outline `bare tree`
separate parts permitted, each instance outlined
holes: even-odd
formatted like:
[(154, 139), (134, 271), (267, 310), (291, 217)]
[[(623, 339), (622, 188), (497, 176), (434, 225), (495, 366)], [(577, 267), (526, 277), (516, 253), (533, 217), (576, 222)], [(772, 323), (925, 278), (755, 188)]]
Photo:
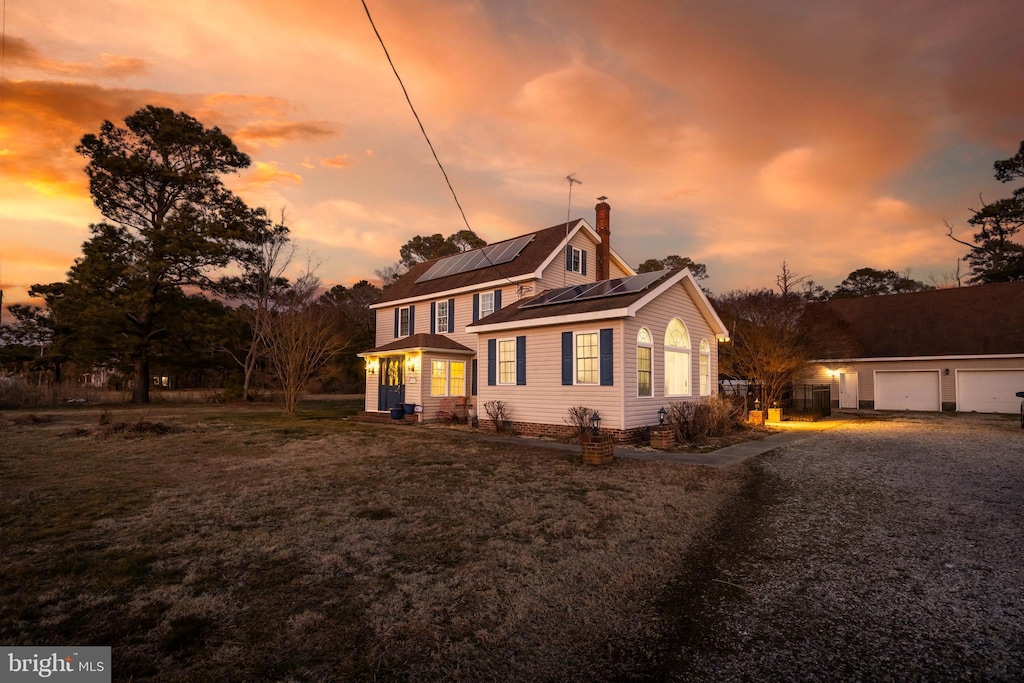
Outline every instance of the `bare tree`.
[(319, 305), (316, 300), (320, 289), (320, 280), (308, 271), (291, 287), (274, 298), (272, 309), (262, 324), (260, 336), (265, 345), (270, 372), (280, 382), (284, 395), (285, 412), (294, 413), (300, 392), (326, 362), (349, 346), (352, 338), (337, 325), (337, 318), (329, 307)]
[(798, 275), (789, 269), (786, 261), (782, 261), (780, 274), (776, 276), (776, 285), (784, 298), (789, 298), (791, 294), (795, 294), (796, 288), (808, 280), (809, 276), (805, 275)]
[(228, 295), (239, 303), (237, 312), (249, 329), (248, 343), (240, 351), (226, 346), (220, 349), (229, 354), (243, 369), (243, 400), (249, 401), (253, 376), (266, 355), (267, 349), (263, 334), (272, 311), (272, 305), (290, 286), (284, 275), (294, 256), (295, 246), (290, 239), (283, 208), (279, 222), (273, 226), (268, 219), (259, 231), (259, 239), (240, 276), (225, 278), (222, 283)]
[(720, 370), (725, 376), (750, 381), (762, 387), (767, 407), (780, 400), (786, 386), (790, 384), (810, 357), (801, 327), (801, 318), (806, 304), (800, 296), (784, 296), (767, 289), (755, 290), (733, 291), (715, 299), (715, 306), (731, 332), (732, 342), (721, 347), (720, 356)]

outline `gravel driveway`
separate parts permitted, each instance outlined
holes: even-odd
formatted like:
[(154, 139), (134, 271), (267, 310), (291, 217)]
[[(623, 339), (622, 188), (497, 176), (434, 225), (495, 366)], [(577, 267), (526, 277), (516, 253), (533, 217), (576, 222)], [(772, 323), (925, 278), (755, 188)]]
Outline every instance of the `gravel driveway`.
[(678, 636), (669, 656), (668, 680), (819, 681), (854, 680), (1024, 680), (1024, 430), (1006, 416), (908, 414), (861, 419), (749, 461), (755, 475), (753, 488), (673, 600)]

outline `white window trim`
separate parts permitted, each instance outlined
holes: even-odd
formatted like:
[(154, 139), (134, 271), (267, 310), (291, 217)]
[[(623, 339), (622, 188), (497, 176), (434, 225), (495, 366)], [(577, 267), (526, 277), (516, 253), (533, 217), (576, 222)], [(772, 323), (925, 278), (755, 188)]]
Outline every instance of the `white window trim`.
[[(398, 338), (410, 336), (411, 334), (411, 306), (405, 306), (403, 307), (399, 307), (399, 321)], [(402, 313), (405, 312), (405, 330), (403, 334), (403, 328)]]
[[(654, 398), (654, 338), (649, 328), (643, 326), (637, 333), (637, 337), (636, 346), (637, 350), (636, 357), (636, 396), (641, 399)], [(639, 374), (640, 370), (639, 363), (639, 348), (645, 348), (650, 349), (650, 358), (651, 362), (650, 375), (650, 395), (642, 395), (639, 393), (640, 387)], [(641, 342), (639, 336), (641, 331), (646, 331), (650, 342)]]
[[(692, 341), (690, 347), (684, 347), (670, 346), (668, 343), (668, 331), (673, 321), (678, 320), (686, 333), (687, 341), (690, 341), (689, 331), (683, 321), (679, 318), (672, 318), (666, 327), (665, 342), (663, 353), (664, 359), (664, 389), (666, 397), (684, 397), (693, 396), (692, 367)], [(686, 378), (686, 393), (669, 393), (669, 370), (668, 353), (679, 354), (685, 357), (684, 365), (687, 369)]]
[(570, 245), (570, 259), (568, 271), (571, 272), (582, 273), (583, 251), (582, 249)]
[[(480, 318), (486, 317), (494, 312), (494, 294), (493, 290), (488, 292), (481, 292), (479, 300), (479, 309), (478, 313)], [(490, 297), (490, 306), (489, 310), (484, 306), (485, 297)]]
[[(434, 309), (435, 309), (435, 318), (434, 325), (435, 333), (440, 334), (447, 334), (449, 326), (448, 322), (450, 315), (448, 299), (436, 302)], [(441, 324), (442, 318), (442, 306), (444, 309), (443, 317), (444, 325)]]
[[(702, 339), (699, 345), (698, 376), (698, 392), (700, 396), (709, 396), (712, 394), (711, 387), (711, 373), (710, 350), (710, 344), (706, 339)], [(707, 364), (706, 387), (705, 384), (702, 369), (705, 359)]]
[[(515, 337), (505, 338), (497, 339), (496, 344), (496, 365), (495, 369), (496, 373), (496, 385), (507, 386), (511, 386), (516, 385), (516, 368), (518, 367), (517, 346)], [(511, 381), (502, 381), (501, 362), (501, 348), (504, 341), (512, 344), (512, 364), (513, 368)]]
[[(467, 362), (463, 360), (449, 360), (448, 362), (447, 377), (447, 386), (448, 396), (465, 397), (468, 395), (469, 387), (468, 378), (469, 366)], [(463, 366), (462, 378), (463, 388), (462, 393), (458, 394), (452, 394), (452, 365), (457, 363)]]
[[(430, 385), (430, 397), (466, 397), (469, 389), (468, 384), (468, 365), (467, 361), (461, 360), (455, 360), (433, 359), (431, 362)], [(434, 363), (443, 363), (445, 367), (445, 380), (443, 389), (444, 393), (434, 393), (433, 378), (433, 371)], [(459, 394), (452, 394), (452, 365), (456, 363), (462, 364), (463, 368), (462, 380), (463, 384), (463, 391)]]
[[(600, 386), (601, 382), (601, 333), (597, 330), (580, 330), (582, 331), (572, 333), (572, 386)], [(578, 367), (580, 360), (578, 352), (577, 339), (582, 335), (594, 335), (597, 339), (597, 354), (595, 358), (597, 365), (595, 369), (597, 372), (597, 380), (593, 382), (580, 382), (580, 371)]]
[[(450, 372), (449, 361), (445, 360), (437, 360), (431, 360), (430, 387), (430, 395), (433, 397), (449, 397), (449, 392)], [(445, 371), (443, 393), (434, 393), (434, 375), (433, 373), (434, 365), (438, 363), (443, 364)]]

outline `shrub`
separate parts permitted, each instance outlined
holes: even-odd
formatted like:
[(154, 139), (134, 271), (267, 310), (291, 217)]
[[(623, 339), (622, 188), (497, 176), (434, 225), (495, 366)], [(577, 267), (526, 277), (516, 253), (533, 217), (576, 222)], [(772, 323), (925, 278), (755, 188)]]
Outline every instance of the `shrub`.
[(589, 434), (590, 430), (589, 420), (594, 411), (592, 409), (582, 406), (569, 407), (567, 416), (563, 419), (567, 425), (571, 426), (575, 431), (580, 443)]
[(503, 401), (498, 400), (496, 401), (488, 401), (484, 403), (484, 409), (489, 419), (493, 422), (496, 432), (506, 432), (511, 431), (511, 414), (507, 404)]
[(720, 395), (714, 395), (702, 401), (673, 403), (669, 405), (666, 423), (672, 427), (679, 442), (688, 443), (701, 443), (710, 437), (724, 436), (743, 423), (743, 409), (728, 398)]
[(31, 386), (21, 379), (14, 377), (2, 377), (0, 381), (0, 408), (9, 409), (36, 407), (45, 404), (45, 394), (37, 387)]

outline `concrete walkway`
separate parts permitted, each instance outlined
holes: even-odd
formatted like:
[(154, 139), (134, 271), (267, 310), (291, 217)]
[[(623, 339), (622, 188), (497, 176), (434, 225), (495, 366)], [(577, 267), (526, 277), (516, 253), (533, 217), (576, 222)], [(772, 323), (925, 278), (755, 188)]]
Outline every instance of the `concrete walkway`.
[[(628, 459), (647, 460), (675, 463), (697, 464), (714, 467), (723, 467), (799, 441), (813, 435), (849, 422), (855, 416), (841, 413), (815, 422), (793, 422), (773, 423), (768, 426), (783, 430), (759, 440), (750, 440), (705, 453), (670, 452), (616, 445), (614, 449), (614, 456)], [(570, 444), (547, 440), (485, 434), (465, 434), (470, 437), (492, 442), (534, 446), (552, 450), (580, 452), (580, 444)]]

